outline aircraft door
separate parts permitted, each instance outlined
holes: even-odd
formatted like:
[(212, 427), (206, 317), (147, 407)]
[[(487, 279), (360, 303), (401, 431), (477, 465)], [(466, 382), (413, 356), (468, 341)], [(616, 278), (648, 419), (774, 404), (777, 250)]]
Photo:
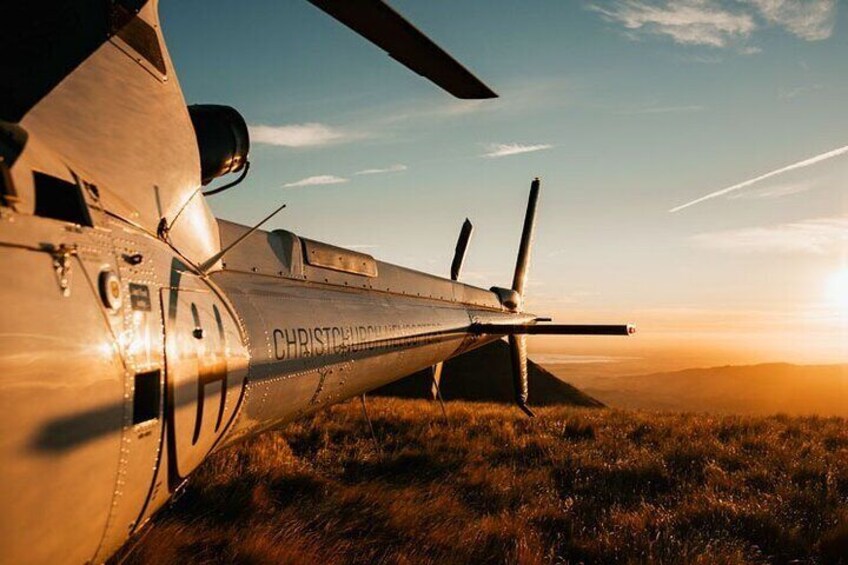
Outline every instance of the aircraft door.
[(231, 423), (241, 399), (247, 373), (247, 351), (243, 344), (236, 324), (220, 299), (193, 278), (184, 277), (178, 288), (163, 289), (166, 341), (166, 397), (168, 466), (169, 485), (172, 491), (197, 467), (221, 439)]
[[(117, 344), (126, 368), (123, 401), (124, 405), (120, 462), (108, 525), (95, 562), (105, 560), (142, 522), (141, 513), (154, 489), (159, 466), (164, 426), (163, 409), (164, 360), (161, 310), (157, 293), (158, 266), (162, 264), (165, 256), (161, 247), (144, 234), (123, 228), (113, 230), (109, 236), (113, 249), (122, 292), (120, 310), (110, 316), (117, 339)], [(106, 290), (116, 278), (100, 276), (98, 287)]]

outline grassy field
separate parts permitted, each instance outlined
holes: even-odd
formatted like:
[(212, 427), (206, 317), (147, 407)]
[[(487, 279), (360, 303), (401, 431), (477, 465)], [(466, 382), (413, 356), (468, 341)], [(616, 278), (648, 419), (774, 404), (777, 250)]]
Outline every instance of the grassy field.
[(130, 563), (453, 563), (669, 562), (673, 563), (848, 562), (848, 427), (845, 419), (709, 416), (571, 408), (544, 408), (533, 422), (506, 405), (449, 402), (449, 425), (443, 423), (437, 404), (421, 400), (368, 399), (379, 447), (372, 441), (358, 401), (344, 404), (214, 456), (193, 478), (184, 496), (160, 515), (126, 561)]

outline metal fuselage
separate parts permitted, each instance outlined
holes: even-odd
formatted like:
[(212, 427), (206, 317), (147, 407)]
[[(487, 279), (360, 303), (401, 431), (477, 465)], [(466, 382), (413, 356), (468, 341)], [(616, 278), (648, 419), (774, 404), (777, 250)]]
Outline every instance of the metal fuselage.
[[(304, 240), (286, 231), (256, 231), (207, 273), (197, 268), (248, 228), (214, 219), (201, 193), (197, 147), (187, 109), (159, 30), (156, 2), (148, 2), (135, 18), (155, 32), (163, 62), (154, 65), (118, 36), (107, 40), (17, 122), (28, 138), (7, 168), (10, 187), (0, 208), (0, 455), (0, 561), (7, 563), (99, 562), (107, 559), (169, 499), (191, 473), (212, 451), (317, 409), (367, 391), (501, 337), (469, 331), (473, 324), (532, 322), (533, 316), (509, 310), (496, 293), (376, 261), (363, 255)], [(70, 218), (50, 207), (51, 190), (76, 192), (79, 202)]]

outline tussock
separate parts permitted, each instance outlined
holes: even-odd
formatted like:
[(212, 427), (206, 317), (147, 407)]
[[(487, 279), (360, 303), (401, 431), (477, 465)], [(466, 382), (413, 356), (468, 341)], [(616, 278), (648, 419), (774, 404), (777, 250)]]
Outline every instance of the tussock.
[(450, 425), (444, 426), (436, 404), (417, 400), (373, 399), (369, 401), (380, 450), (372, 442), (357, 402), (344, 404), (216, 455), (199, 470), (182, 498), (158, 517), (154, 526), (128, 558), (128, 563), (465, 563), (658, 562), (677, 563), (844, 562), (848, 553), (848, 427), (844, 418), (703, 416), (574, 408), (541, 408), (538, 420), (530, 421), (511, 408), (492, 404), (448, 403)]

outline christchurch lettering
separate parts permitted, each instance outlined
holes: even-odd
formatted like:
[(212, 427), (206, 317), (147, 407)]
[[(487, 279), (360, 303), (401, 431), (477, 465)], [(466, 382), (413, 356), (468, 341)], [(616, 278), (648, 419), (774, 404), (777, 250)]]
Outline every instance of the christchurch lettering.
[(426, 332), (438, 327), (431, 323), (415, 324), (366, 325), (356, 326), (327, 326), (287, 328), (277, 328), (273, 329), (274, 349), (274, 357), (278, 360), (286, 360), (348, 354), (366, 351), (385, 350), (417, 344), (432, 338), (433, 334)]

